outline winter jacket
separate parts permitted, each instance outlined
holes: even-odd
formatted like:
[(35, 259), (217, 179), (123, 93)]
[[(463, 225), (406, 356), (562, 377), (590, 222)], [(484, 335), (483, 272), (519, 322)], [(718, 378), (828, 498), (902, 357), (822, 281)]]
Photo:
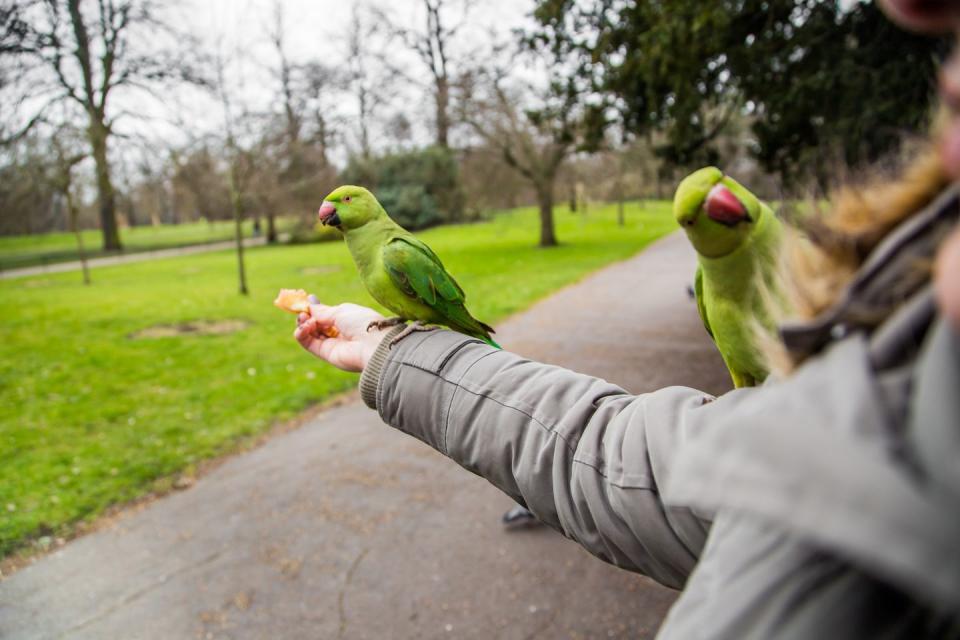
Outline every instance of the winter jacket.
[(906, 638), (960, 636), (960, 337), (937, 318), (928, 269), (937, 245), (958, 224), (958, 191), (950, 189), (891, 233), (874, 250), (839, 301), (812, 322), (782, 328), (785, 346), (807, 359), (792, 376), (714, 398), (691, 388), (675, 387), (633, 396), (613, 383), (533, 361), (450, 331), (414, 333), (391, 348), (386, 338), (361, 377), (361, 396), (388, 424), (419, 439), (488, 480), (552, 526), (604, 560), (683, 591), (660, 630), (660, 638)]

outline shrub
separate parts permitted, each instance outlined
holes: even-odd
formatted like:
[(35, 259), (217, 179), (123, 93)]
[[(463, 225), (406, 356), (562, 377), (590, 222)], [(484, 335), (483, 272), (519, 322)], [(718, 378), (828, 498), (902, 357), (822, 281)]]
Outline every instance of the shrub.
[(342, 240), (342, 233), (333, 227), (324, 226), (315, 219), (300, 218), (290, 229), (287, 244), (304, 244)]
[(401, 225), (409, 229), (421, 229), (441, 224), (464, 221), (464, 195), (456, 159), (450, 151), (439, 147), (428, 147), (422, 149), (386, 155), (368, 159), (352, 158), (341, 176), (341, 183), (364, 186), (373, 191), (390, 216)]

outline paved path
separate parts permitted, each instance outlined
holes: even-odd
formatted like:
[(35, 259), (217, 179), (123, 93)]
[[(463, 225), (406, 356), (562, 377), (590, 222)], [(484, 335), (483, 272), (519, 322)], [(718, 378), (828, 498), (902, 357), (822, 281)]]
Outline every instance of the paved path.
[[(230, 240), (180, 247), (143, 251), (91, 259), (87, 261), (88, 267), (93, 268), (197, 254), (229, 249), (233, 249), (235, 245), (235, 240)], [(80, 261), (74, 261), (6, 270), (0, 270), (0, 280), (30, 276), (81, 270), (82, 266)], [(263, 236), (254, 238), (247, 238), (243, 240), (244, 247), (260, 246), (266, 244), (266, 240)]]
[[(497, 521), (511, 501), (486, 483), (420, 443), (382, 425), (374, 414), (355, 401), (323, 413), (305, 427), (275, 438), (254, 451), (231, 459), (190, 488), (116, 520), (109, 528), (77, 540), (0, 583), (0, 638), (143, 639), (234, 638), (651, 638), (675, 594), (646, 579), (603, 563), (547, 528), (505, 533)], [(508, 349), (605, 377), (638, 392), (678, 382), (717, 392), (728, 387), (726, 375), (684, 290), (695, 264), (683, 236), (674, 234), (635, 258), (605, 269), (502, 324), (498, 337)]]

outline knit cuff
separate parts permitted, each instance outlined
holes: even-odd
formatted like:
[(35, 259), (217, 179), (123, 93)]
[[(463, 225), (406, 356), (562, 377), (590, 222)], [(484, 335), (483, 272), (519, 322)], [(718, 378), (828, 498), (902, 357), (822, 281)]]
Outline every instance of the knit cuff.
[(376, 403), (379, 380), (382, 369), (388, 358), (392, 340), (407, 328), (405, 323), (392, 328), (386, 333), (362, 372), (359, 385), (361, 397), (364, 403), (370, 408), (376, 410)]

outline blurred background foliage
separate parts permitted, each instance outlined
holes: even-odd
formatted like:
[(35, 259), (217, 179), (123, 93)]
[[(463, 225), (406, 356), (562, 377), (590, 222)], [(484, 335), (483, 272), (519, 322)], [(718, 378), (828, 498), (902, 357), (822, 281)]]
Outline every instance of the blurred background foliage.
[(340, 182), (366, 186), (375, 192), (382, 205), (400, 225), (413, 230), (422, 229), (439, 224), (465, 222), (465, 193), (459, 174), (459, 167), (455, 156), (450, 149), (439, 146), (430, 147), (366, 158), (356, 156), (352, 157), (340, 176)]
[[(719, 164), (770, 198), (824, 193), (839, 174), (898, 154), (904, 142), (924, 132), (932, 116), (936, 61), (946, 54), (947, 42), (913, 35), (892, 27), (874, 3), (803, 0), (640, 1), (542, 0), (529, 4), (527, 21), (497, 38), (479, 30), (481, 8), (466, 0), (409, 0), (409, 8), (426, 21), (405, 22), (398, 7), (373, 2), (355, 6), (344, 31), (354, 35), (320, 58), (293, 53), (285, 35), (290, 23), (282, 1), (262, 2), (263, 47), (222, 51), (175, 27), (161, 4), (148, 0), (7, 2), (0, 11), (1, 93), (6, 97), (0, 139), (0, 236), (70, 230), (63, 173), (71, 174), (80, 228), (101, 228), (103, 250), (117, 250), (123, 245), (113, 228), (221, 220), (240, 214), (272, 243), (278, 241), (276, 217), (297, 218), (287, 237), (296, 241), (326, 238), (315, 230), (313, 215), (321, 197), (339, 183), (356, 182), (376, 188), (402, 223), (417, 228), (478, 218), (487, 209), (538, 202), (544, 227), (550, 224), (546, 211), (577, 188), (578, 174), (594, 174), (598, 179), (580, 182), (585, 199), (607, 200), (615, 194), (667, 197), (678, 176), (707, 163)], [(179, 135), (144, 136), (131, 122), (130, 108), (179, 91), (214, 116), (202, 126), (171, 106)], [(241, 69), (255, 63), (267, 101), (251, 100)], [(87, 30), (87, 47), (75, 45), (75, 24)], [(597, 170), (616, 156), (616, 176)], [(95, 81), (89, 91), (81, 78), (87, 65)], [(129, 102), (134, 87), (149, 89)], [(61, 140), (61, 161), (51, 140)]]

